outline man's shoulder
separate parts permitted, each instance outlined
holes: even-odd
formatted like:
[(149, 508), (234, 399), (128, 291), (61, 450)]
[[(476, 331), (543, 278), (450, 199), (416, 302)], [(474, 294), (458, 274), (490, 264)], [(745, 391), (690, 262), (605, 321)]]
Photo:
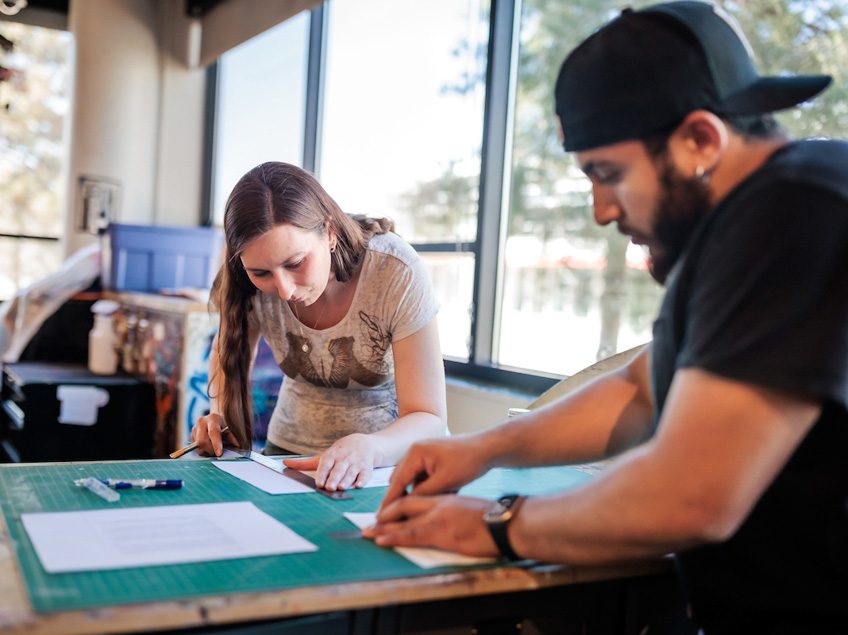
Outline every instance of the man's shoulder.
[(761, 176), (764, 185), (770, 185), (776, 182), (821, 188), (848, 200), (848, 142), (840, 140), (822, 139), (810, 139), (801, 141), (792, 142), (779, 151), (775, 155), (763, 168)]
[[(763, 244), (763, 248), (774, 249), (776, 232), (806, 244), (824, 234), (843, 235), (848, 228), (848, 142), (818, 139), (792, 142), (782, 147), (763, 165), (734, 189), (703, 222), (690, 246), (691, 262), (695, 262), (706, 252), (713, 252), (719, 260), (728, 263), (745, 262), (753, 244)], [(727, 253), (737, 254), (728, 260)]]

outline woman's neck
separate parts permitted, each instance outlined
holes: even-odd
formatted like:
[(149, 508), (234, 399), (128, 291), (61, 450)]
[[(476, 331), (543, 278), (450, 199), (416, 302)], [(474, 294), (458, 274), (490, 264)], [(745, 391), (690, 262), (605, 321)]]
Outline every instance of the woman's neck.
[(322, 330), (334, 326), (340, 322), (348, 312), (354, 296), (359, 277), (359, 269), (347, 282), (338, 282), (332, 274), (324, 291), (315, 302), (307, 307), (299, 307), (295, 310), (294, 305), (290, 304), (296, 316), (304, 325), (316, 330)]

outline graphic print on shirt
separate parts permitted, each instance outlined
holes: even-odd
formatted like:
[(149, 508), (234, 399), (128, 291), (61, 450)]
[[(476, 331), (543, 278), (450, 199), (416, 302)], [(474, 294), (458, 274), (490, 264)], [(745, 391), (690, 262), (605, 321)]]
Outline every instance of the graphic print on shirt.
[[(327, 350), (333, 358), (329, 370), (325, 369), (323, 356), (319, 356), (320, 369), (316, 367), (310, 355), (314, 345), (310, 339), (291, 332), (287, 332), (288, 352), (280, 367), (287, 377), (295, 378), (299, 375), (306, 381), (317, 386), (336, 388), (346, 388), (352, 380), (361, 385), (371, 387), (385, 383), (389, 377), (387, 365), (383, 360), (389, 345), (389, 337), (381, 328), (377, 319), (363, 312), (359, 312), (361, 326), (368, 343), (369, 359), (364, 360), (373, 368), (378, 368), (384, 372), (377, 372), (364, 365), (354, 354), (354, 336), (345, 336), (332, 339), (327, 345)], [(305, 343), (307, 351), (303, 351)]]

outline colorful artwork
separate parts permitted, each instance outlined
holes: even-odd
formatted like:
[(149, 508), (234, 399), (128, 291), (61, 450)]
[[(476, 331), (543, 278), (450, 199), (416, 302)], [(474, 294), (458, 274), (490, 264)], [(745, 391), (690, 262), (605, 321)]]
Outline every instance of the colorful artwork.
[(263, 338), (260, 338), (259, 347), (255, 361), (251, 378), (252, 386), (254, 421), (254, 441), (264, 445), (270, 420), (283, 378), (282, 372), (277, 364), (270, 347)]
[[(260, 338), (259, 346), (251, 377), (251, 392), (253, 400), (254, 423), (253, 428), (253, 441), (256, 446), (263, 446), (267, 436), (267, 430), (282, 380), (282, 373), (277, 365), (270, 348), (264, 340)], [(190, 353), (187, 360), (187, 376), (185, 402), (186, 444), (190, 436), (191, 429), (198, 418), (209, 412), (208, 384), (209, 380), (208, 369), (208, 361), (216, 328), (208, 333), (202, 347), (198, 347), (196, 352)]]
[(202, 314), (207, 322), (201, 324), (199, 320), (194, 320), (194, 325), (189, 322), (188, 329), (190, 336), (187, 340), (188, 344), (185, 356), (185, 381), (183, 413), (181, 420), (184, 437), (176, 445), (181, 447), (189, 442), (191, 430), (199, 418), (209, 412), (208, 382), (209, 378), (208, 366), (212, 343), (217, 330), (217, 321), (206, 314)]
[[(189, 443), (192, 429), (198, 419), (209, 412), (210, 402), (208, 393), (210, 352), (218, 324), (217, 316), (210, 314), (204, 305), (196, 303), (187, 304), (176, 299), (142, 294), (121, 294), (121, 310), (114, 316), (122, 368), (127, 372), (144, 378), (155, 386), (156, 420), (153, 456), (165, 457), (172, 451)], [(267, 435), (267, 430), (282, 380), (282, 374), (265, 339), (261, 339), (251, 378), (254, 418), (254, 446), (263, 447)]]

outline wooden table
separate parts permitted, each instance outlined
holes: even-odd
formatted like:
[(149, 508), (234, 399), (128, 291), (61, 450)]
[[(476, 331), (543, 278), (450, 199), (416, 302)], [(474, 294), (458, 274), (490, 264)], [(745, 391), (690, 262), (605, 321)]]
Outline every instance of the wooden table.
[[(554, 566), (538, 566), (526, 569), (503, 568), (382, 581), (302, 588), (290, 590), (208, 597), (197, 600), (165, 602), (46, 614), (37, 614), (32, 611), (9, 551), (8, 544), (0, 544), (0, 632), (33, 635), (61, 635), (150, 631), (253, 622), (316, 614), (325, 616), (337, 612), (346, 613), (331, 620), (351, 625), (340, 632), (403, 632), (399, 630), (386, 630), (387, 622), (402, 620), (398, 615), (392, 615), (392, 609), (407, 608), (415, 613), (429, 612), (423, 603), (450, 599), (451, 615), (442, 614), (445, 623), (473, 625), (481, 617), (462, 607), (461, 599), (493, 597), (498, 594), (526, 591), (538, 593), (543, 590), (563, 591), (563, 587), (601, 581), (625, 582), (632, 578), (633, 587), (596, 587), (601, 591), (632, 596), (644, 582), (666, 582), (669, 569), (665, 563), (638, 564), (627, 566), (576, 569)], [(512, 613), (531, 620), (534, 615), (522, 615), (525, 602), (515, 601)], [(353, 630), (357, 622), (371, 624), (372, 628)], [(302, 628), (305, 622), (294, 619), (289, 625)], [(317, 621), (315, 633), (325, 632)], [(495, 619), (502, 617), (490, 612), (487, 616)], [(549, 593), (546, 597), (555, 598), (558, 593)]]

